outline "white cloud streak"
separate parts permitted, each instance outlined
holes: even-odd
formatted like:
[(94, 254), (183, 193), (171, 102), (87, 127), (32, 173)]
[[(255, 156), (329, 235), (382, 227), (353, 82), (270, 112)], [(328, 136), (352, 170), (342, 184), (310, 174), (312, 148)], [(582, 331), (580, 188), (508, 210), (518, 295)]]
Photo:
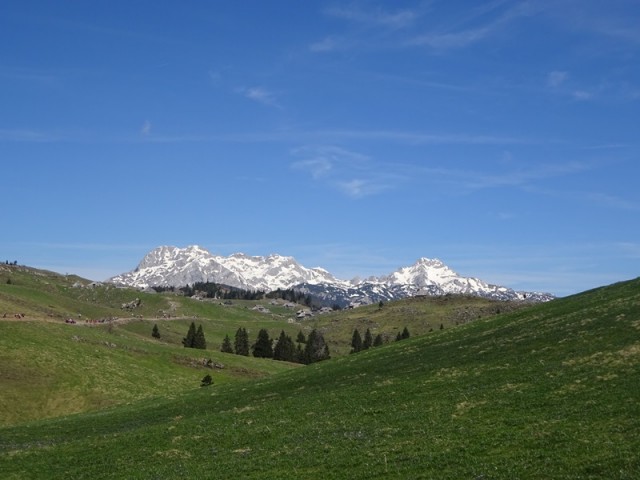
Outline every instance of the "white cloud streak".
[(557, 88), (566, 81), (568, 77), (568, 73), (565, 71), (551, 71), (547, 76), (547, 85), (552, 88)]
[(277, 108), (282, 108), (278, 101), (275, 93), (265, 88), (260, 86), (254, 87), (247, 87), (249, 88), (241, 87), (236, 89), (237, 92), (241, 94), (246, 98), (261, 104), (265, 106)]

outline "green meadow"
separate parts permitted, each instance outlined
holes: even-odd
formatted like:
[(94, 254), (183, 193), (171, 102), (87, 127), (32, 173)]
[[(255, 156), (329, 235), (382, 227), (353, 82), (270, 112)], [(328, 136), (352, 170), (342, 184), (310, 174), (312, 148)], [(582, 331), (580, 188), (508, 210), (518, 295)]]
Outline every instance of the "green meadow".
[[(225, 306), (157, 295), (142, 298), (143, 317), (107, 325), (68, 325), (52, 318), (0, 321), (0, 395), (2, 402), (0, 437), (0, 477), (10, 479), (35, 478), (257, 478), (618, 479), (640, 479), (640, 283), (638, 279), (533, 306), (510, 306), (466, 298), (414, 299), (338, 312), (291, 324), (286, 309), (274, 305), (271, 315), (251, 310), (251, 304)], [(232, 335), (237, 327), (267, 328), (273, 336), (283, 329), (291, 334), (317, 327), (327, 333), (333, 359), (307, 366), (219, 353), (219, 343), (226, 332)], [(389, 338), (408, 324), (412, 337), (351, 355), (346, 351), (353, 328), (387, 334)], [(182, 348), (179, 343), (191, 320), (205, 329), (209, 348), (205, 351)], [(0, 288), (0, 301), (13, 309), (27, 294), (26, 278)], [(103, 292), (94, 294), (117, 297), (112, 304), (101, 299), (93, 308), (116, 310), (134, 292)], [(62, 309), (67, 301), (78, 311), (81, 299), (63, 290), (50, 296), (55, 309)], [(191, 362), (204, 356), (225, 365), (222, 369), (208, 369)], [(180, 319), (156, 320), (150, 316), (173, 306)], [(199, 380), (211, 372), (213, 385), (199, 388)], [(155, 322), (163, 335), (158, 341), (149, 335)], [(29, 307), (33, 313), (43, 307), (35, 302)]]

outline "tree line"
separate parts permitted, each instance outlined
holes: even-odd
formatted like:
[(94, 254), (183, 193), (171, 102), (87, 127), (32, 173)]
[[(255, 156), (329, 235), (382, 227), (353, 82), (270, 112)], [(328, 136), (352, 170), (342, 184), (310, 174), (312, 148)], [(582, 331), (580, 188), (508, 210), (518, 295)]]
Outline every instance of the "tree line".
[(156, 286), (152, 287), (157, 293), (172, 292), (177, 293), (189, 297), (199, 294), (207, 298), (215, 298), (227, 300), (262, 300), (265, 296), (265, 291), (253, 291), (216, 283), (212, 282), (195, 282), (194, 284), (181, 287), (165, 286)]
[[(363, 338), (356, 327), (352, 335), (351, 346), (351, 354), (360, 352), (360, 351), (383, 345), (384, 340), (381, 334), (377, 334), (375, 338), (368, 327)], [(396, 341), (404, 340), (410, 337), (410, 334), (406, 325), (401, 333), (399, 331), (396, 337)]]
[(221, 352), (247, 356), (251, 353), (256, 358), (270, 358), (277, 360), (305, 364), (310, 364), (330, 358), (329, 348), (321, 332), (315, 329), (310, 332), (307, 338), (301, 330), (298, 334), (295, 341), (282, 330), (277, 340), (271, 338), (266, 329), (260, 329), (255, 342), (250, 346), (248, 333), (244, 327), (240, 327), (236, 332), (233, 344), (228, 334), (224, 338), (221, 348)]
[[(254, 343), (250, 344), (249, 336), (245, 327), (239, 327), (236, 331), (233, 344), (228, 334), (224, 338), (220, 350), (220, 352), (246, 356), (252, 355), (257, 358), (271, 358), (275, 360), (306, 364), (310, 364), (330, 358), (329, 348), (321, 332), (314, 328), (307, 338), (300, 329), (295, 341), (283, 329), (277, 339), (272, 339), (266, 329), (260, 329)], [(374, 337), (368, 327), (363, 337), (356, 327), (352, 334), (350, 354), (354, 354), (367, 349), (383, 345), (384, 339), (380, 333)], [(207, 349), (207, 345), (202, 326), (195, 327), (195, 322), (191, 322), (187, 334), (181, 342), (185, 348)], [(410, 334), (406, 325), (403, 330), (396, 335), (396, 342), (409, 338)], [(160, 339), (160, 333), (156, 323), (152, 330), (152, 337)]]

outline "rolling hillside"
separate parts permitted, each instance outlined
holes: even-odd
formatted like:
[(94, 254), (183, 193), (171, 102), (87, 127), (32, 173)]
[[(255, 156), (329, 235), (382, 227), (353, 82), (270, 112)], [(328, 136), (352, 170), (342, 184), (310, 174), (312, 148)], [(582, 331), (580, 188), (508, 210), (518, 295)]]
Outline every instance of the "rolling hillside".
[[(387, 304), (382, 308), (375, 305), (317, 316), (297, 321), (294, 310), (264, 301), (234, 301), (229, 305), (221, 305), (219, 301), (200, 301), (173, 294), (153, 294), (107, 285), (97, 285), (85, 279), (21, 266), (0, 265), (0, 312), (7, 317), (0, 320), (0, 425), (10, 425), (32, 420), (94, 410), (160, 395), (174, 395), (197, 387), (205, 374), (214, 374), (216, 384), (243, 381), (299, 367), (295, 365), (220, 353), (220, 346), (225, 335), (232, 337), (239, 326), (247, 329), (253, 342), (259, 329), (267, 329), (273, 339), (283, 330), (294, 338), (299, 331), (308, 334), (313, 327), (321, 330), (327, 339), (333, 358), (349, 354), (352, 331), (357, 326), (363, 335), (367, 328), (391, 342), (406, 325), (414, 335), (452, 326), (509, 309), (522, 308), (522, 304), (469, 297), (415, 298)], [(208, 344), (206, 351), (183, 348), (181, 342), (192, 320), (203, 326)], [(134, 302), (138, 298), (141, 303), (133, 310), (121, 309), (123, 304)], [(213, 371), (201, 363), (210, 359), (215, 364), (224, 366)], [(157, 340), (151, 337), (151, 330), (157, 324), (162, 336)], [(75, 324), (64, 323), (72, 318)]]
[(167, 397), (159, 397), (101, 411), (0, 429), (0, 470), (5, 478), (404, 478), (495, 479), (536, 478), (592, 479), (599, 478), (636, 479), (640, 471), (640, 280), (633, 280), (533, 307), (480, 320), (363, 352), (248, 382), (220, 384)]

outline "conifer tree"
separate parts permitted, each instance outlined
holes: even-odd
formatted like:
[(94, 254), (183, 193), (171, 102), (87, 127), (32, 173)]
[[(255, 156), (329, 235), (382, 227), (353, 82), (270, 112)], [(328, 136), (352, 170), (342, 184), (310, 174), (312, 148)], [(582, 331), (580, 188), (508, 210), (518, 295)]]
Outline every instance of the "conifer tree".
[(396, 336), (396, 341), (399, 341), (403, 339), (402, 336), (401, 332), (398, 332)]
[(201, 381), (201, 385), (199, 386), (203, 387), (210, 386), (213, 382), (213, 380), (210, 374), (206, 374)]
[(253, 346), (253, 356), (260, 358), (273, 358), (273, 354), (272, 341), (266, 329), (261, 329), (258, 334), (256, 342)]
[(235, 353), (238, 355), (249, 356), (249, 343), (248, 334), (245, 328), (241, 327), (237, 331), (235, 335)]
[(294, 357), (294, 361), (298, 363), (304, 363), (305, 355), (304, 351), (300, 343), (298, 343), (296, 348)]
[(187, 348), (193, 348), (193, 347), (196, 331), (195, 323), (193, 322), (192, 322), (188, 330), (187, 336), (183, 338), (182, 342), (184, 347)]
[(373, 344), (373, 338), (369, 328), (368, 327), (365, 333), (364, 338), (364, 339), (362, 343), (362, 349), (365, 350), (370, 348)]
[(381, 334), (377, 334), (373, 342), (373, 346), (375, 347), (384, 345), (383, 344), (383, 339)]
[(304, 351), (304, 363), (308, 364), (328, 359), (330, 358), (329, 350), (322, 334), (315, 329), (313, 329), (308, 336), (306, 345)]
[(273, 350), (273, 356), (274, 360), (290, 361), (294, 361), (295, 357), (295, 350), (294, 343), (290, 336), (281, 331), (281, 333), (275, 346)]
[(353, 333), (352, 337), (351, 346), (352, 348), (350, 353), (356, 353), (362, 350), (362, 339), (359, 332), (357, 328), (356, 328)]
[(298, 333), (296, 340), (299, 343), (306, 343), (306, 339), (304, 334), (301, 329)]
[(160, 339), (159, 338), (161, 337), (157, 324), (154, 324), (154, 326), (152, 330), (152, 337)]
[(232, 345), (228, 334), (227, 334), (223, 340), (221, 348), (221, 352), (226, 353), (234, 353)]
[(407, 327), (405, 326), (402, 332), (401, 337), (403, 339), (408, 339), (410, 336), (410, 334)]
[(202, 349), (206, 349), (206, 341), (203, 330), (202, 325), (199, 325), (195, 334), (193, 344), (193, 348)]

